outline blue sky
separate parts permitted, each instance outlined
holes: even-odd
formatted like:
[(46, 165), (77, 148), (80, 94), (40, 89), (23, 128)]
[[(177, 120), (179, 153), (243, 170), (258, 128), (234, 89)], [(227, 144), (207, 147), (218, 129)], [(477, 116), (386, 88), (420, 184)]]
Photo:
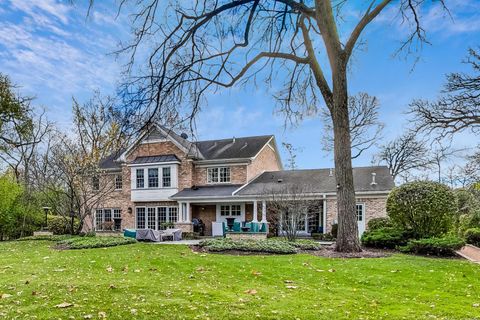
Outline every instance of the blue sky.
[[(35, 96), (35, 104), (46, 108), (50, 118), (65, 130), (71, 122), (71, 97), (84, 102), (97, 88), (104, 94), (114, 94), (124, 61), (111, 53), (119, 48), (119, 43), (129, 40), (128, 14), (123, 13), (116, 17), (116, 7), (111, 0), (97, 1), (90, 16), (86, 16), (85, 1), (77, 1), (74, 7), (68, 1), (46, 0), (2, 0), (0, 7), (0, 72), (8, 74), (21, 88), (22, 93)], [(362, 50), (355, 53), (349, 76), (351, 93), (362, 91), (378, 97), (381, 104), (381, 119), (385, 124), (384, 138), (389, 139), (400, 134), (409, 121), (404, 113), (413, 98), (436, 98), (444, 80), (444, 75), (449, 72), (466, 70), (461, 61), (466, 55), (468, 47), (480, 46), (480, 2), (476, 0), (456, 0), (448, 1), (453, 20), (435, 4), (420, 12), (431, 44), (423, 47), (418, 63), (414, 65), (412, 60), (392, 56), (406, 34), (405, 26), (400, 24), (392, 10), (388, 10), (373, 24), (369, 26), (364, 36), (366, 44)], [(276, 134), (278, 143), (289, 142), (299, 149), (297, 162), (300, 168), (332, 167), (332, 156), (321, 150), (322, 124), (318, 118), (307, 119), (298, 127), (285, 129), (283, 118), (274, 112), (275, 103), (268, 89), (249, 90), (235, 89), (210, 96), (197, 121), (199, 139), (209, 139), (251, 135)], [(465, 134), (455, 140), (456, 146), (471, 147), (476, 146), (478, 137)], [(375, 148), (355, 161), (354, 165), (369, 165)]]

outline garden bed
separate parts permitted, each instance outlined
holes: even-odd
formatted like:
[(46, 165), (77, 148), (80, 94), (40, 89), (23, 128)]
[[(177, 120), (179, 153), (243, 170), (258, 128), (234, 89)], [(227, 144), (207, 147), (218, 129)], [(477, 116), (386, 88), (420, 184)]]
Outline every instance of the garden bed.
[(76, 237), (63, 240), (58, 242), (53, 248), (58, 250), (79, 249), (97, 248), (110, 247), (135, 243), (138, 242), (132, 238), (113, 236), (110, 237), (106, 236), (101, 237)]

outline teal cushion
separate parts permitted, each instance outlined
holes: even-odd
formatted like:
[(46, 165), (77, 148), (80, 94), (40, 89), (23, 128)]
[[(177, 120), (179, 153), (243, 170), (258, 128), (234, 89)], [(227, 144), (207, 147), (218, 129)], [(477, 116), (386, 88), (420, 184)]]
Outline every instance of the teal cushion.
[(259, 224), (257, 222), (253, 222), (251, 223), (251, 227), (250, 231), (253, 232), (258, 232), (259, 230)]
[(261, 232), (266, 232), (267, 230), (267, 225), (266, 223), (262, 223), (261, 226), (260, 230), (258, 231)]
[(234, 222), (233, 231), (236, 232), (240, 232), (241, 230), (241, 223), (239, 222)]

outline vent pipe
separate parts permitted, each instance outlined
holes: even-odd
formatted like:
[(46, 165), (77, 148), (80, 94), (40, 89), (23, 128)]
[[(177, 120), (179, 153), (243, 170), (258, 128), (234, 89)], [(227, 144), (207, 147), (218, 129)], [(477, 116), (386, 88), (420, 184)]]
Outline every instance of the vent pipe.
[(329, 176), (332, 177), (333, 175), (333, 168), (330, 168), (329, 171)]
[(376, 173), (372, 172), (371, 174), (372, 176), (372, 180), (371, 184), (372, 186), (377, 185), (376, 178)]

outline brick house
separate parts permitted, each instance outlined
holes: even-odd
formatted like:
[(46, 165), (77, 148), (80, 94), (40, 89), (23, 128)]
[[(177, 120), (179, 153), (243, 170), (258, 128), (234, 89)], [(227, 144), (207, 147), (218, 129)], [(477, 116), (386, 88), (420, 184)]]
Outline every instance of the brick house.
[[(250, 221), (269, 222), (266, 191), (276, 192), (289, 185), (301, 186), (305, 196), (320, 203), (319, 210), (305, 220), (301, 232), (307, 234), (313, 231), (328, 233), (336, 220), (336, 186), (333, 169), (296, 170), (292, 171), (283, 170), (274, 135), (191, 142), (185, 134), (180, 135), (159, 125), (153, 125), (128, 147), (101, 161), (102, 179), (111, 180), (113, 188), (85, 223), (85, 230), (103, 230), (106, 222), (111, 222), (117, 230), (128, 228), (140, 229), (144, 228), (159, 229), (167, 223), (172, 223), (186, 232), (193, 231), (192, 219), (201, 219), (205, 225), (205, 235), (219, 235), (222, 231), (221, 225), (230, 216), (239, 222)], [(386, 198), (394, 184), (387, 167), (363, 167), (354, 169), (354, 179), (357, 198), (357, 213), (360, 232), (364, 232), (366, 224), (371, 218), (385, 216)]]

